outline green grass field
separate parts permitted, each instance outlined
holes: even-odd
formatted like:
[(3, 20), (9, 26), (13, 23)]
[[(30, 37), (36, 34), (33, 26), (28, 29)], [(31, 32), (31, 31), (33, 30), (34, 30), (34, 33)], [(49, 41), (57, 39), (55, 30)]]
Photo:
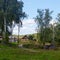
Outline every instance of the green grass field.
[(29, 49), (19, 48), (14, 48), (6, 46), (0, 45), (0, 60), (60, 60), (60, 50), (56, 51), (52, 50), (34, 50), (30, 49), (29, 51)]

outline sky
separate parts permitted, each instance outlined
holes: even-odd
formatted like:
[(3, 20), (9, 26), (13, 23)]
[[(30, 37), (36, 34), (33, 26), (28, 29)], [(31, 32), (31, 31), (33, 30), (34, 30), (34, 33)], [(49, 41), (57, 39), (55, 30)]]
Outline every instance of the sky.
[[(53, 12), (52, 17), (53, 15), (53, 19), (54, 21), (57, 15), (60, 11), (60, 6), (59, 8), (60, 4), (60, 0), (22, 0), (24, 3), (23, 11), (26, 12), (27, 16), (28, 14), (28, 18), (24, 19), (23, 22), (23, 26), (20, 31), (21, 36), (23, 34), (24, 35), (25, 34), (29, 34), (36, 33), (36, 24), (33, 18), (36, 17), (37, 13), (37, 9), (45, 9), (49, 8), (51, 12), (52, 10)], [(18, 31), (17, 25), (14, 29), (13, 34), (19, 34), (17, 33)]]
[(47, 9), (48, 7), (51, 11), (55, 11), (53, 13), (54, 19), (56, 16), (58, 12), (59, 14), (60, 10), (60, 6), (59, 8), (60, 4), (60, 0), (22, 0), (24, 3), (24, 10), (29, 16), (27, 17), (31, 18), (35, 17), (37, 14), (37, 9)]
[[(31, 34), (36, 33), (36, 28), (37, 26), (34, 20), (32, 19), (28, 20), (24, 20), (22, 21), (23, 23), (23, 25), (20, 29), (20, 30), (19, 34), (22, 35)], [(18, 35), (18, 26), (16, 25), (13, 31), (14, 36), (15, 35)]]

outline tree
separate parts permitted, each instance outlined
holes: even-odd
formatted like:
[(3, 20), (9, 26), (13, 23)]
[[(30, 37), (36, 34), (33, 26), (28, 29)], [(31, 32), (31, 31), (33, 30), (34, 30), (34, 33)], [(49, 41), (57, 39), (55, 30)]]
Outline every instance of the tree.
[(59, 43), (57, 44), (60, 44), (60, 13), (58, 13), (57, 18), (56, 17), (57, 23), (55, 29), (56, 34), (55, 35), (55, 41)]
[(55, 28), (55, 33), (56, 31), (55, 36), (55, 40), (60, 46), (60, 24), (57, 24)]
[[(45, 41), (47, 41), (47, 39), (49, 40), (50, 38), (48, 36), (50, 35), (51, 31), (49, 31), (49, 25), (50, 25), (50, 22), (52, 20), (52, 16), (51, 15), (53, 11), (49, 11), (49, 9), (45, 9), (45, 15), (44, 15), (44, 28), (45, 30), (44, 30), (44, 39), (45, 39)], [(50, 32), (48, 33), (48, 31)], [(44, 43), (45, 44), (45, 42)], [(48, 37), (48, 38), (47, 37)]]
[(59, 24), (60, 22), (60, 14), (59, 12), (56, 18), (56, 19), (58, 22)]
[[(4, 42), (9, 42), (8, 41), (7, 37), (9, 35), (7, 34), (11, 32), (8, 31), (8, 29), (9, 24), (12, 25), (12, 21), (14, 16), (14, 12), (13, 14), (12, 11), (16, 5), (15, 2), (18, 0), (13, 1), (15, 0), (11, 1), (13, 0), (0, 0), (0, 11), (2, 11), (2, 17), (0, 21), (3, 22), (2, 25), (3, 34), (4, 40), (3, 38)], [(13, 2), (14, 2), (14, 3), (13, 4)], [(3, 18), (3, 19), (2, 20), (2, 18)], [(6, 40), (7, 40), (7, 41), (6, 41)]]
[(18, 1), (18, 7), (16, 8), (18, 8), (17, 12), (18, 12), (16, 16), (17, 16), (16, 20), (15, 21), (17, 25), (18, 23), (18, 45), (19, 43), (19, 37), (20, 27), (22, 27), (22, 20), (26, 17), (28, 16), (24, 13), (26, 12), (23, 12), (23, 4), (24, 4), (22, 0), (20, 1)]
[(52, 15), (51, 17), (52, 11), (48, 10), (50, 9), (40, 10), (38, 8), (37, 12), (38, 14), (35, 19), (36, 22), (38, 27), (38, 39), (42, 41), (44, 46), (46, 41), (47, 41), (48, 32), (49, 28), (48, 30), (49, 26), (49, 23), (52, 19)]
[[(2, 28), (1, 29), (3, 30), (4, 34), (3, 33), (4, 37), (5, 38), (7, 37), (5, 37), (7, 33), (8, 36), (8, 31), (11, 35), (11, 32), (9, 32), (8, 25), (11, 29), (12, 27), (12, 23), (13, 21), (17, 24), (21, 23), (22, 21), (20, 20), (26, 16), (25, 13), (25, 11), (24, 13), (22, 7), (23, 9), (23, 2), (22, 1), (12, 0), (0, 0), (0, 13), (1, 11), (0, 18), (2, 16), (1, 20), (0, 20), (2, 23), (1, 22)], [(4, 39), (4, 40), (5, 40), (5, 39)]]
[(28, 38), (29, 40), (33, 40), (34, 36), (33, 35), (29, 35)]
[(44, 27), (43, 20), (44, 10), (40, 10), (38, 9), (37, 11), (38, 15), (36, 16), (35, 20), (37, 24), (37, 29), (38, 27), (37, 31), (38, 33), (37, 32), (37, 37), (39, 41), (42, 40), (43, 40), (43, 25)]

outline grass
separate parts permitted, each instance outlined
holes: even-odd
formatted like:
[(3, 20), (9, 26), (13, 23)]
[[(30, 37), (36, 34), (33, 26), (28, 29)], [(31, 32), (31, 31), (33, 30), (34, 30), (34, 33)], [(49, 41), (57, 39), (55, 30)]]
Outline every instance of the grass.
[(30, 49), (18, 48), (14, 48), (6, 46), (0, 44), (0, 60), (60, 60), (60, 50), (56, 51), (52, 50), (38, 50), (40, 51), (36, 50), (37, 51), (39, 52), (33, 52), (36, 51), (31, 49), (29, 50)]

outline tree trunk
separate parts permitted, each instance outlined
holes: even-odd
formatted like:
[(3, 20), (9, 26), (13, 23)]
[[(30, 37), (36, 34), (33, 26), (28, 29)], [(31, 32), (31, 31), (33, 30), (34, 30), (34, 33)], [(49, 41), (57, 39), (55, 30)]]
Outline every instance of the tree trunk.
[(6, 18), (4, 16), (4, 26), (3, 37), (3, 43), (7, 42), (6, 41)]
[(18, 46), (19, 44), (19, 34), (20, 30), (19, 23), (18, 25)]

